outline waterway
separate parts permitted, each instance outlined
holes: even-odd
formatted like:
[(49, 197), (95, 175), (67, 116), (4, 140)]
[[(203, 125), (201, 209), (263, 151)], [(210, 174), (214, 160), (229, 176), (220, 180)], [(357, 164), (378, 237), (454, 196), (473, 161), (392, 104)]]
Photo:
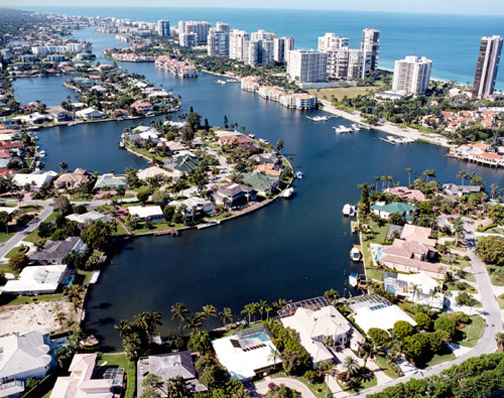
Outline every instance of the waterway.
[[(340, 214), (344, 203), (357, 203), (359, 196), (357, 185), (363, 182), (374, 183), (374, 176), (392, 175), (396, 181), (407, 183), (407, 166), (419, 173), (427, 169), (434, 169), (440, 182), (455, 182), (455, 176), (461, 169), (481, 175), (489, 183), (504, 185), (504, 172), (458, 161), (445, 157), (446, 149), (422, 143), (403, 145), (389, 145), (379, 140), (384, 134), (374, 130), (342, 135), (335, 134), (331, 126), (350, 123), (342, 119), (319, 123), (309, 121), (305, 116), (323, 114), (319, 111), (304, 112), (289, 110), (276, 103), (266, 101), (255, 95), (241, 91), (238, 84), (215, 85), (216, 76), (201, 74), (197, 80), (180, 80), (156, 69), (153, 64), (121, 64), (123, 68), (143, 74), (151, 81), (182, 95), (182, 113), (192, 106), (213, 124), (221, 124), (224, 116), (273, 143), (280, 139), (285, 142), (283, 154), (293, 157), (294, 169), (303, 171), (305, 178), (295, 183), (296, 196), (290, 201), (280, 200), (256, 212), (210, 229), (185, 232), (179, 238), (159, 237), (143, 237), (128, 241), (102, 274), (98, 283), (92, 287), (87, 301), (85, 327), (95, 330), (104, 345), (120, 349), (120, 339), (112, 325), (143, 310), (157, 310), (163, 314), (165, 321), (164, 332), (176, 329), (176, 325), (170, 323), (170, 307), (176, 302), (184, 302), (191, 311), (200, 311), (202, 305), (213, 304), (220, 310), (229, 305), (237, 315), (246, 303), (263, 299), (271, 301), (281, 298), (297, 300), (318, 295), (331, 288), (345, 292), (348, 272), (362, 272), (362, 266), (351, 264), (348, 254), (357, 237), (350, 236), (350, 222)], [(125, 166), (144, 167), (144, 161), (118, 149), (117, 142), (123, 130), (131, 121), (89, 124), (72, 127), (44, 129), (39, 132), (41, 146), (47, 151), (46, 165), (55, 170), (59, 162), (66, 161), (71, 168), (81, 166), (94, 171), (123, 170)], [(109, 36), (109, 47), (117, 44), (112, 35), (98, 35), (102, 41)], [(80, 31), (92, 42), (96, 34)]]

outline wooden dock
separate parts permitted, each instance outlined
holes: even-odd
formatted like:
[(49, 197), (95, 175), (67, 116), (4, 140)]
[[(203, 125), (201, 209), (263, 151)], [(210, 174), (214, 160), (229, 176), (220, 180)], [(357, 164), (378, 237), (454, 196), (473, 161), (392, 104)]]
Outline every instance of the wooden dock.
[(360, 224), (359, 221), (351, 221), (351, 233), (353, 234), (359, 231)]

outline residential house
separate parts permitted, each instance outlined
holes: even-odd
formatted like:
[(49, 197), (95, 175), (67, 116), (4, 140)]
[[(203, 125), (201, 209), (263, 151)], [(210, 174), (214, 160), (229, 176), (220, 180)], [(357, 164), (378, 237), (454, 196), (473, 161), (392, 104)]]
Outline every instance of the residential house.
[(13, 178), (13, 184), (19, 188), (23, 188), (28, 185), (30, 186), (32, 190), (39, 190), (43, 186), (51, 183), (57, 174), (51, 170), (47, 172), (33, 173), (29, 174), (23, 173), (17, 173)]
[(430, 228), (418, 226), (417, 225), (405, 224), (400, 234), (401, 239), (410, 242), (415, 242), (423, 245), (433, 252), (436, 248), (437, 240), (430, 237), (432, 234), (432, 229)]
[(174, 169), (186, 174), (190, 174), (194, 173), (200, 164), (199, 160), (196, 157), (188, 154), (178, 156), (173, 160), (165, 162), (164, 167), (170, 169)]
[(98, 211), (93, 210), (82, 214), (73, 214), (66, 216), (67, 220), (76, 222), (80, 224), (91, 224), (97, 221), (108, 222), (114, 220), (114, 217), (104, 214), (98, 212)]
[(136, 112), (136, 113), (141, 114), (145, 114), (152, 111), (152, 104), (148, 102), (138, 102), (131, 104), (130, 108)]
[(68, 172), (63, 174), (56, 179), (54, 183), (55, 187), (59, 189), (67, 188), (68, 189), (74, 189), (86, 184), (90, 182), (94, 178), (94, 174), (85, 170), (81, 168), (77, 168), (72, 172)]
[(82, 117), (86, 120), (97, 120), (107, 118), (107, 114), (97, 110), (91, 107), (85, 109), (77, 111), (76, 114), (78, 117)]
[(174, 201), (170, 202), (170, 205), (174, 205), (179, 208), (183, 205), (185, 207), (184, 212), (185, 217), (191, 217), (204, 214), (209, 215), (214, 213), (217, 209), (215, 205), (210, 201), (202, 198), (196, 197), (191, 197), (182, 201)]
[(249, 157), (249, 160), (259, 164), (262, 163), (268, 164), (272, 164), (274, 165), (279, 163), (280, 161), (276, 153), (274, 152), (271, 152), (267, 153), (255, 154)]
[(350, 323), (335, 307), (330, 305), (316, 310), (312, 310), (307, 308), (299, 307), (293, 315), (281, 319), (283, 326), (288, 327), (296, 331), (300, 344), (307, 350), (311, 357), (314, 365), (335, 360), (333, 353), (324, 343), (328, 340), (334, 342), (335, 346), (345, 347), (350, 340), (353, 329)]
[(124, 376), (125, 370), (121, 368), (111, 368), (107, 371), (103, 372), (98, 372), (96, 366), (98, 354), (94, 353), (85, 353), (81, 354), (75, 354), (68, 370), (70, 376), (62, 376), (58, 377), (49, 398), (111, 398), (120, 397), (124, 383)]
[(227, 337), (212, 341), (212, 345), (219, 361), (230, 373), (231, 379), (235, 379), (241, 381), (247, 381), (252, 379), (257, 375), (281, 363), (281, 358), (273, 354), (278, 350), (271, 340), (272, 336), (268, 329), (264, 326), (250, 329), (239, 332)]
[(456, 196), (460, 197), (464, 195), (464, 194), (477, 193), (481, 192), (481, 186), (479, 185), (459, 185), (451, 183), (447, 184), (443, 184), (442, 187), (442, 191), (449, 196), (455, 197)]
[(372, 204), (371, 208), (374, 214), (375, 214), (382, 218), (388, 219), (392, 213), (397, 213), (404, 216), (407, 222), (411, 222), (413, 218), (412, 215), (418, 209), (414, 206), (406, 203), (398, 202), (394, 202), (387, 204), (384, 202), (379, 202)]
[(24, 381), (28, 379), (43, 379), (55, 362), (54, 361), (51, 350), (51, 343), (48, 330), (37, 330), (22, 334), (14, 334), (0, 338), (0, 397), (14, 397), (22, 393), (25, 389)]
[(244, 205), (256, 199), (256, 192), (252, 187), (241, 184), (232, 183), (230, 184), (224, 185), (218, 188), (214, 196), (216, 203), (225, 205), (227, 207), (231, 208)]
[(268, 164), (260, 164), (255, 166), (254, 170), (265, 174), (269, 176), (280, 177), (281, 173), (281, 169), (278, 165)]
[(56, 292), (61, 282), (68, 276), (67, 267), (66, 265), (48, 265), (46, 266), (27, 266), (22, 270), (17, 279), (8, 281), (2, 289), (2, 294), (22, 295), (31, 294), (47, 294)]
[(442, 310), (444, 305), (444, 299), (443, 294), (436, 292), (440, 285), (440, 282), (422, 273), (414, 274), (401, 274), (389, 272), (384, 272), (383, 277), (384, 289), (399, 297), (417, 304), (426, 304), (437, 310)]
[(391, 194), (407, 200), (408, 202), (412, 202), (416, 201), (420, 202), (425, 201), (425, 196), (420, 190), (414, 189), (409, 189), (408, 187), (400, 186), (399, 187), (395, 187), (387, 189), (386, 188), (386, 192), (392, 193)]
[[(137, 395), (140, 396), (143, 394), (143, 380), (150, 374), (161, 377), (164, 382), (176, 377), (180, 377), (184, 380), (186, 389), (191, 393), (198, 392), (205, 392), (209, 389), (197, 380), (191, 354), (188, 350), (174, 353), (155, 355), (140, 358), (137, 363)], [(161, 398), (169, 397), (166, 393), (165, 389), (158, 389), (157, 392)]]
[(130, 206), (128, 209), (130, 214), (134, 217), (136, 221), (152, 221), (156, 222), (165, 220), (163, 212), (160, 206)]
[(29, 260), (35, 263), (46, 264), (62, 264), (64, 256), (65, 257), (73, 251), (79, 252), (83, 252), (86, 250), (86, 246), (79, 237), (75, 237), (71, 236), (64, 240), (54, 241), (47, 241), (41, 250), (28, 254)]
[(152, 166), (145, 169), (141, 169), (137, 171), (137, 176), (140, 180), (155, 179), (159, 180), (165, 177), (177, 179), (181, 177), (182, 173), (179, 170), (169, 171), (157, 166)]
[(111, 189), (126, 188), (128, 187), (127, 180), (125, 176), (118, 176), (108, 173), (109, 174), (98, 175), (96, 183), (94, 187), (95, 190), (102, 189)]
[(252, 186), (257, 192), (259, 195), (266, 196), (271, 194), (275, 192), (278, 188), (280, 183), (280, 178), (273, 176), (268, 176), (260, 172), (255, 171), (257, 172), (247, 173), (243, 175), (243, 182), (248, 185)]
[(65, 111), (56, 111), (51, 113), (54, 122), (60, 123), (72, 121), (76, 118), (75, 117), (73, 113)]

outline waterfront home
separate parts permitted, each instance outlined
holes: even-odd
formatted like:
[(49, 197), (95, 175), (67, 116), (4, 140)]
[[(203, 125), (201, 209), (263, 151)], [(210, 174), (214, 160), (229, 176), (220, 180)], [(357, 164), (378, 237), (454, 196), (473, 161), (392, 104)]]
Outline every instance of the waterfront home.
[(170, 205), (174, 205), (178, 208), (185, 205), (184, 214), (187, 217), (191, 217), (199, 215), (210, 215), (214, 213), (217, 209), (215, 205), (210, 201), (202, 198), (196, 197), (191, 197), (182, 201), (174, 201), (170, 202)]
[(396, 322), (401, 320), (409, 323), (413, 326), (416, 326), (416, 322), (396, 305), (394, 305), (384, 298), (377, 295), (372, 295), (368, 296), (360, 296), (349, 300), (347, 304), (354, 314), (354, 322), (366, 333), (372, 328), (380, 328), (386, 330), (391, 330)]
[(244, 205), (256, 199), (256, 191), (252, 187), (241, 184), (234, 183), (230, 183), (219, 187), (215, 193), (214, 197), (217, 204), (222, 204), (227, 207), (231, 208)]
[(0, 397), (14, 397), (22, 393), (25, 389), (25, 381), (29, 379), (41, 379), (45, 377), (50, 369), (55, 363), (52, 354), (49, 330), (42, 329), (23, 334), (16, 333), (11, 335), (0, 338)]
[(104, 214), (100, 213), (96, 210), (92, 210), (83, 214), (73, 214), (66, 216), (67, 220), (76, 222), (79, 224), (91, 224), (97, 221), (109, 222), (114, 220), (114, 217)]
[(443, 294), (436, 292), (440, 285), (440, 282), (422, 273), (414, 274), (401, 274), (389, 272), (383, 272), (383, 279), (384, 289), (400, 298), (410, 301), (417, 304), (425, 304), (436, 310), (442, 310), (444, 305), (444, 299)]
[(308, 351), (315, 366), (321, 363), (334, 361), (334, 353), (324, 343), (329, 340), (333, 342), (335, 347), (337, 346), (343, 348), (349, 343), (353, 329), (350, 323), (334, 306), (330, 305), (321, 308), (317, 310), (312, 310), (307, 308), (299, 307), (293, 315), (286, 317), (280, 319), (284, 327), (288, 327), (296, 331), (298, 339), (301, 345)]
[(176, 154), (187, 149), (186, 145), (178, 141), (167, 141), (163, 143), (169, 149), (172, 154)]
[(459, 185), (451, 183), (447, 184), (442, 184), (442, 192), (451, 197), (456, 197), (454, 196), (460, 197), (466, 194), (477, 193), (481, 192), (481, 185)]
[(281, 364), (281, 357), (271, 354), (277, 351), (277, 349), (271, 340), (272, 336), (268, 329), (264, 326), (250, 329), (239, 332), (227, 337), (212, 341), (212, 345), (219, 361), (230, 373), (231, 379), (235, 379), (243, 382), (253, 379), (256, 375), (268, 370), (275, 366)]
[(469, 161), (475, 163), (498, 167), (500, 166), (504, 166), (504, 161), (502, 153), (496, 153), (494, 149), (489, 145), (483, 142), (479, 142), (472, 144), (467, 144), (451, 147), (448, 156)]
[(144, 114), (149, 112), (152, 111), (152, 104), (148, 102), (136, 102), (132, 104), (131, 103), (130, 107), (132, 110), (138, 114)]
[(180, 171), (178, 172), (184, 173), (189, 175), (195, 172), (198, 167), (199, 167), (200, 163), (198, 159), (194, 156), (190, 154), (186, 154), (184, 155), (178, 155), (175, 159), (167, 161), (164, 163), (163, 167), (170, 169), (174, 169)]
[(430, 250), (434, 251), (436, 247), (437, 240), (430, 237), (432, 234), (432, 228), (423, 227), (409, 224), (405, 224), (400, 234), (401, 239), (410, 242), (415, 242), (421, 244), (425, 246)]
[(111, 189), (126, 188), (128, 187), (127, 180), (125, 176), (118, 176), (108, 173), (109, 174), (98, 175), (96, 183), (94, 187), (95, 190), (102, 189)]
[(64, 258), (72, 252), (75, 251), (81, 253), (85, 251), (87, 247), (79, 237), (72, 236), (62, 240), (45, 242), (44, 247), (40, 250), (29, 254), (28, 256), (31, 262), (42, 264), (62, 264)]
[(47, 265), (45, 266), (27, 266), (22, 270), (17, 279), (8, 281), (2, 289), (2, 294), (22, 295), (33, 294), (48, 294), (56, 292), (61, 282), (68, 276), (67, 267), (66, 265)]
[(76, 114), (78, 117), (82, 117), (86, 120), (98, 120), (102, 119), (107, 118), (107, 114), (99, 111), (91, 107), (85, 109), (77, 111)]
[(425, 196), (420, 190), (414, 189), (409, 189), (408, 187), (400, 186), (399, 187), (395, 187), (386, 189), (385, 192), (387, 192), (391, 194), (407, 200), (408, 202), (412, 202), (416, 201), (420, 202), (425, 201)]
[(74, 189), (86, 184), (90, 182), (94, 177), (93, 173), (89, 172), (82, 168), (77, 168), (72, 172), (67, 172), (59, 176), (54, 182), (55, 187), (59, 189)]
[(128, 208), (129, 214), (133, 216), (136, 221), (151, 221), (155, 222), (164, 221), (164, 214), (160, 206), (130, 206)]
[(39, 190), (42, 186), (50, 184), (56, 176), (58, 174), (52, 171), (48, 171), (46, 172), (33, 173), (29, 174), (23, 173), (18, 173), (14, 176), (12, 180), (13, 184), (19, 188), (23, 188), (29, 186), (31, 190)]
[(141, 169), (137, 171), (137, 176), (140, 180), (155, 179), (160, 180), (164, 178), (172, 178), (177, 179), (181, 177), (182, 173), (178, 170), (172, 171), (168, 171), (160, 167), (156, 166), (152, 166), (145, 169)]
[(112, 398), (121, 396), (124, 383), (124, 378), (125, 370), (121, 368), (111, 368), (103, 372), (103, 369), (97, 370), (96, 365), (98, 355), (95, 353), (83, 353), (81, 354), (75, 354), (69, 367), (69, 376), (62, 376), (58, 377), (49, 397), (50, 398)]
[(259, 195), (266, 196), (274, 193), (278, 188), (281, 180), (277, 177), (272, 176), (268, 176), (260, 172), (255, 171), (251, 173), (247, 173), (243, 175), (243, 182), (248, 185), (252, 186), (257, 192)]
[[(143, 382), (144, 378), (151, 374), (159, 377), (165, 382), (173, 378), (179, 377), (183, 379), (188, 392), (205, 392), (209, 389), (197, 380), (192, 358), (191, 352), (187, 351), (181, 351), (181, 352), (153, 355), (146, 357), (141, 357), (137, 363), (137, 395), (141, 396), (144, 391)], [(158, 388), (155, 392), (162, 398), (168, 397), (164, 388)]]
[(248, 137), (242, 134), (232, 134), (234, 135), (220, 136), (219, 139), (220, 143), (224, 145), (225, 144), (239, 144), (237, 145), (246, 144), (251, 144), (252, 140)]
[(276, 153), (272, 152), (269, 152), (265, 153), (255, 154), (249, 157), (248, 160), (258, 164), (264, 163), (265, 164), (270, 164), (274, 165), (280, 162), (280, 160)]
[(72, 121), (76, 118), (75, 117), (73, 113), (66, 111), (55, 111), (51, 113), (51, 116), (54, 122), (60, 123)]
[(259, 164), (254, 167), (254, 170), (265, 174), (270, 176), (279, 177), (281, 174), (281, 169), (278, 165), (266, 164)]
[(378, 202), (371, 205), (373, 213), (384, 219), (388, 219), (392, 213), (397, 213), (404, 216), (407, 222), (411, 222), (413, 218), (412, 215), (418, 209), (414, 206), (406, 203), (398, 202), (394, 202), (387, 204), (384, 202)]

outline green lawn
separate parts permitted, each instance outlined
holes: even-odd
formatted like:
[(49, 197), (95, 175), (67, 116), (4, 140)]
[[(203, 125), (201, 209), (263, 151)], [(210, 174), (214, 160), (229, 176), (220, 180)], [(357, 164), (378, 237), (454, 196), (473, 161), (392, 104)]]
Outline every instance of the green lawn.
[(365, 95), (374, 92), (378, 91), (378, 87), (368, 86), (370, 87), (348, 87), (330, 88), (326, 88), (314, 89), (308, 90), (310, 94), (314, 95), (323, 100), (332, 101), (334, 97), (337, 101), (341, 101), (345, 97), (350, 98), (354, 98), (360, 95)]
[(357, 380), (357, 385), (353, 388), (346, 386), (341, 384), (338, 379), (336, 379), (341, 388), (345, 391), (352, 394), (360, 392), (376, 386), (378, 382), (376, 377), (373, 373), (372, 378), (369, 380)]
[(502, 294), (497, 297), (497, 300), (501, 309), (504, 309), (504, 294)]
[(469, 260), (465, 260), (464, 257), (457, 255), (451, 254), (449, 255), (443, 255), (441, 256), (441, 260), (440, 262), (445, 264), (452, 265), (464, 268), (467, 267), (471, 267), (471, 263)]
[(470, 318), (470, 323), (463, 328), (462, 330), (466, 336), (464, 340), (460, 342), (460, 345), (466, 347), (472, 347), (478, 342), (482, 335), (485, 327), (485, 320), (481, 317), (477, 315), (472, 315)]
[(426, 367), (431, 367), (450, 360), (455, 359), (455, 355), (451, 352), (444, 354), (436, 354), (426, 365)]
[(91, 194), (75, 193), (70, 195), (70, 200), (73, 201), (90, 201), (93, 199), (93, 195)]
[(11, 233), (7, 234), (6, 232), (0, 232), (0, 242), (7, 242), (14, 234), (15, 233)]
[(368, 280), (382, 281), (382, 271), (372, 266), (373, 262), (372, 261), (370, 243), (383, 244), (384, 240), (385, 240), (389, 225), (387, 224), (380, 226), (368, 219), (366, 222), (370, 228), (372, 232), (368, 233), (361, 232), (362, 239), (361, 244), (363, 252), (364, 259), (364, 263), (366, 268), (366, 272)]
[(117, 223), (117, 230), (112, 234), (115, 236), (121, 236), (128, 235), (127, 231), (126, 230), (122, 225), (123, 224)]
[(375, 360), (377, 364), (384, 373), (391, 378), (394, 379), (398, 378), (398, 376), (390, 366), (388, 363), (388, 359), (384, 356), (380, 355), (375, 355)]
[(22, 245), (20, 246), (15, 247), (8, 252), (5, 256), (5, 258), (10, 258), (16, 254), (23, 252), (25, 253), (28, 251), (28, 247)]
[(17, 305), (28, 304), (36, 302), (51, 301), (60, 301), (63, 297), (63, 293), (57, 293), (53, 294), (46, 294), (35, 296), (18, 296), (7, 302), (2, 304), (9, 305)]
[(321, 383), (316, 384), (316, 383), (312, 384), (308, 382), (304, 377), (289, 376), (285, 375), (282, 371), (276, 374), (271, 376), (272, 381), (277, 378), (284, 378), (286, 377), (290, 379), (294, 379), (299, 381), (306, 385), (314, 395), (318, 398), (326, 398), (326, 392), (330, 391), (325, 381)]
[(117, 354), (98, 354), (97, 365), (102, 366), (106, 361), (106, 367), (116, 367), (125, 369), (127, 381), (125, 395), (124, 393), (124, 398), (134, 398), (136, 390), (136, 366), (135, 362), (129, 361), (124, 353)]
[[(33, 243), (37, 243), (43, 240), (38, 234), (38, 230), (36, 229), (23, 239), (23, 241)], [(47, 223), (54, 221), (57, 217), (59, 213), (59, 211), (54, 211), (44, 220), (43, 221)]]

